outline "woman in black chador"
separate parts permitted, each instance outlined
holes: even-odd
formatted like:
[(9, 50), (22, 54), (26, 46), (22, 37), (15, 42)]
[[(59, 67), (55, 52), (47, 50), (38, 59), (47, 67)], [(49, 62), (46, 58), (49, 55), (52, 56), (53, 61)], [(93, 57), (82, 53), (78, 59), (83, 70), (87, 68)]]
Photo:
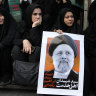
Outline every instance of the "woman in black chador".
[(42, 12), (41, 7), (37, 4), (31, 4), (27, 7), (26, 11), (26, 15), (25, 13), (26, 18), (25, 21), (22, 21), (21, 24), (18, 25), (17, 30), (17, 31), (14, 42), (14, 47), (12, 51), (12, 56), (14, 60), (17, 60), (29, 62), (39, 62), (40, 56), (41, 45), (42, 37), (42, 31), (43, 33), (42, 24)]
[(12, 69), (11, 64), (12, 63), (11, 60), (11, 52), (12, 44), (15, 34), (15, 29), (16, 23), (14, 19), (13, 19), (11, 15), (9, 15), (9, 13), (4, 9), (0, 7), (0, 85), (4, 85), (5, 84), (10, 83), (12, 73)]
[(72, 10), (69, 8), (63, 8), (60, 12), (59, 17), (58, 15), (57, 23), (53, 26), (52, 30), (60, 33), (64, 32), (77, 34), (81, 34), (82, 33), (82, 29), (77, 23), (75, 20), (75, 16), (73, 10)]
[[(96, 96), (96, 0), (94, 2), (93, 0), (93, 4), (92, 2), (89, 8), (88, 16), (88, 20), (89, 24), (87, 29), (86, 29), (84, 33), (85, 35), (85, 55), (88, 61), (87, 67), (91, 68), (90, 69), (89, 72), (90, 70), (90, 75), (89, 73), (90, 78), (90, 82), (91, 86), (90, 87), (92, 91), (94, 90)], [(86, 82), (88, 80), (87, 78)], [(87, 72), (86, 74), (88, 74)], [(88, 84), (89, 86), (89, 83)]]

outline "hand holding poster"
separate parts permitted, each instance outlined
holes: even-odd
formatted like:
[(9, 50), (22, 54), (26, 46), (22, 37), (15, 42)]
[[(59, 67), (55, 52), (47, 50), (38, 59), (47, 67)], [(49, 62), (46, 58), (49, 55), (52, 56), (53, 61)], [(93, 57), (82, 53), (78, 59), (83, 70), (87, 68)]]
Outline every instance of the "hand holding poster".
[(84, 37), (83, 35), (69, 34), (68, 33), (60, 34), (53, 32), (44, 32), (43, 35), (42, 44), (41, 53), (40, 66), (39, 75), (38, 84), (38, 88), (37, 93), (40, 94), (46, 94), (63, 95), (68, 95), (83, 96), (83, 84), (84, 66)]

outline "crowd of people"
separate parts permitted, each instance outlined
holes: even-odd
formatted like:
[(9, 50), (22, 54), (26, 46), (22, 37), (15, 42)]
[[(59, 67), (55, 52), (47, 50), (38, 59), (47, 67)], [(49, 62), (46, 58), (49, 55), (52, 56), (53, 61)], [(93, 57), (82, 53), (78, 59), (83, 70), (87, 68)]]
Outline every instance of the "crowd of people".
[[(12, 75), (13, 75), (12, 63), (16, 60), (27, 62), (33, 62), (31, 63), (38, 62), (39, 62), (40, 58), (41, 43), (42, 39), (42, 35), (43, 31), (53, 31), (58, 33), (61, 34), (64, 32), (76, 34), (81, 34), (85, 35), (85, 64), (84, 91), (84, 96), (88, 96), (88, 92), (90, 85), (90, 81), (94, 86), (94, 91), (96, 90), (95, 85), (96, 74), (95, 69), (95, 43), (95, 39), (96, 13), (96, 0), (91, 4), (89, 11), (88, 17), (89, 25), (87, 29), (83, 32), (83, 29), (80, 22), (78, 23), (80, 20), (81, 13), (83, 13), (83, 9), (79, 8), (71, 3), (71, 0), (32, 0), (31, 4), (29, 1), (30, 0), (20, 0), (19, 8), (20, 7), (22, 11), (22, 19), (20, 22), (16, 22), (16, 21), (12, 16), (10, 13), (10, 9), (8, 4), (8, 0), (0, 0), (0, 59), (0, 85), (4, 85), (8, 84), (12, 82)], [(90, 77), (89, 75), (88, 73), (90, 73)], [(86, 88), (87, 90), (86, 92), (85, 90)], [(93, 81), (90, 80), (92, 79)], [(82, 0), (78, 0), (80, 1)]]

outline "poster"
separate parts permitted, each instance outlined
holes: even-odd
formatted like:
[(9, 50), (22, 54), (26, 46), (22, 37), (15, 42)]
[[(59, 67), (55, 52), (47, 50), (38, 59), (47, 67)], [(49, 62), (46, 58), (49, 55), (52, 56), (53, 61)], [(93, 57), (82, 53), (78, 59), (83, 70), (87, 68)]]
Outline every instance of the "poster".
[[(84, 36), (82, 35), (71, 34), (67, 33), (59, 34), (55, 32), (50, 32), (44, 31), (43, 34), (42, 42), (41, 53), (40, 64), (39, 71), (38, 86), (37, 90), (37, 94), (43, 94), (60, 95), (78, 96), (83, 96), (83, 85), (84, 67)], [(54, 59), (57, 58), (56, 55), (60, 57), (60, 55), (62, 52), (68, 54), (72, 54), (71, 55), (73, 59), (69, 59), (70, 56), (67, 57), (69, 58), (68, 61), (60, 61), (60, 58), (58, 59)], [(59, 41), (58, 39), (59, 37), (61, 41), (60, 42), (63, 41), (63, 43), (58, 43)], [(65, 51), (63, 52), (63, 50), (66, 50), (69, 49), (74, 51)], [(61, 62), (64, 62), (60, 65), (58, 64)], [(59, 48), (61, 50), (58, 52)], [(74, 63), (69, 63), (72, 61)], [(58, 69), (61, 68), (60, 70)], [(66, 49), (65, 47), (66, 45)], [(58, 55), (56, 54), (60, 54)], [(58, 63), (56, 62), (60, 62)], [(68, 68), (68, 72), (67, 70)], [(67, 65), (69, 66), (66, 66)]]
[(9, 5), (10, 13), (18, 23), (20, 21), (22, 20), (22, 12), (19, 6), (20, 2), (20, 0), (8, 0)]

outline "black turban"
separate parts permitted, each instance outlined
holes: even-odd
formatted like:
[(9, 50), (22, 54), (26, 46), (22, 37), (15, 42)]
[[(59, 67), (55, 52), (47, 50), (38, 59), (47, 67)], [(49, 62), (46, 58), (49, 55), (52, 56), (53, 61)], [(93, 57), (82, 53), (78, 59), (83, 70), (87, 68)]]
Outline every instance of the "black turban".
[(66, 44), (70, 46), (73, 50), (74, 51), (74, 55), (76, 58), (77, 54), (77, 48), (76, 44), (72, 38), (67, 35), (61, 35), (54, 37), (51, 42), (49, 46), (48, 52), (49, 50), (49, 55), (52, 56), (55, 49), (58, 45), (62, 44)]

